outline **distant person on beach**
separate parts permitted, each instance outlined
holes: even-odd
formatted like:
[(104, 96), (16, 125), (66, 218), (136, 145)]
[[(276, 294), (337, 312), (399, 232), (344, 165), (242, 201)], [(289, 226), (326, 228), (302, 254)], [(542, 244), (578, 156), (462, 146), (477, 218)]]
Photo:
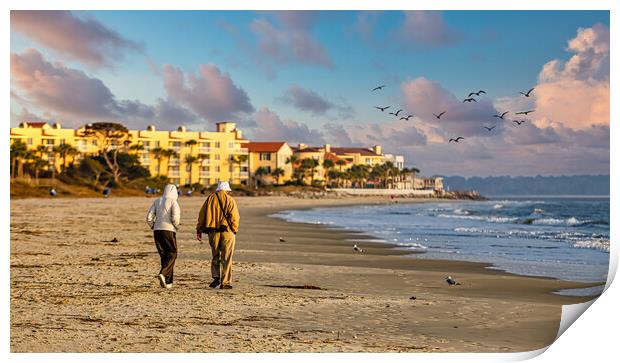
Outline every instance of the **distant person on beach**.
[(52, 197), (56, 197), (57, 195), (57, 190), (56, 192), (55, 188), (50, 188), (49, 191), (50, 196)]
[(111, 192), (110, 188), (106, 187), (107, 188), (104, 188), (102, 193), (104, 197), (104, 198), (108, 198), (109, 197)]
[(220, 287), (220, 289), (231, 289), (232, 260), (235, 244), (235, 236), (238, 230), (240, 217), (237, 205), (235, 201), (229, 193), (231, 189), (228, 182), (219, 182), (215, 193), (210, 194), (205, 201), (199, 213), (196, 229), (197, 239), (202, 242), (202, 233), (207, 233), (212, 252), (212, 258), (211, 271), (213, 279), (209, 287), (213, 288)]
[(172, 288), (173, 280), (173, 270), (177, 254), (176, 232), (180, 224), (180, 208), (177, 201), (178, 195), (176, 186), (172, 184), (165, 185), (162, 197), (155, 199), (148, 211), (146, 218), (146, 222), (154, 232), (154, 240), (161, 259), (161, 268), (158, 277), (161, 287), (168, 288)]

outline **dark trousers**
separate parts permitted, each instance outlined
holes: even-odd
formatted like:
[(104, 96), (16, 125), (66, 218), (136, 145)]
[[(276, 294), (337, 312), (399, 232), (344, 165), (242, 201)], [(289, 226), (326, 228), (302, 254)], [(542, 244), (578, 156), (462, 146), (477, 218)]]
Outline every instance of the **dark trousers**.
[(173, 271), (174, 265), (177, 255), (176, 233), (171, 231), (163, 230), (154, 230), (154, 240), (161, 259), (161, 267), (160, 274), (164, 275), (167, 284), (173, 283)]

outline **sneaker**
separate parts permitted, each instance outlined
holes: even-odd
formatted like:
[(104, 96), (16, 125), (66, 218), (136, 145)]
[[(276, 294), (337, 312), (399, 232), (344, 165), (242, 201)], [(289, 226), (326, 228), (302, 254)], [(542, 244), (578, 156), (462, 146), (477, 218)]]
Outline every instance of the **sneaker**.
[(166, 289), (171, 289), (173, 286), (173, 284), (171, 283), (167, 284), (165, 286)]
[(161, 287), (164, 288), (166, 287), (166, 280), (164, 275), (163, 274), (159, 274), (158, 277), (159, 282)]
[(222, 285), (221, 284), (220, 289), (232, 289), (232, 286), (230, 285)]
[(211, 288), (216, 288), (219, 284), (220, 286), (220, 280), (218, 279), (214, 279), (209, 286)]

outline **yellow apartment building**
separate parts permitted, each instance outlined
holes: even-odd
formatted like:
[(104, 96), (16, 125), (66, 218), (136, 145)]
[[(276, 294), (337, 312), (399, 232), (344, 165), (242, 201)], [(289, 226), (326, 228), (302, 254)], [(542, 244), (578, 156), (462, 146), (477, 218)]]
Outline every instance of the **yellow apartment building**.
[[(137, 155), (142, 165), (150, 170), (152, 176), (167, 175), (171, 183), (182, 185), (193, 183), (209, 185), (222, 181), (229, 181), (234, 184), (248, 184), (248, 162), (249, 156), (247, 146), (249, 140), (244, 139), (241, 132), (233, 122), (221, 122), (216, 125), (216, 132), (187, 131), (182, 125), (175, 131), (156, 130), (155, 126), (149, 126), (144, 130), (130, 130), (130, 145), (140, 145), (140, 148), (130, 148), (129, 152)], [(81, 136), (82, 129), (64, 129), (57, 123), (52, 125), (42, 122), (23, 122), (18, 127), (10, 129), (11, 144), (19, 139), (26, 144), (29, 149), (36, 150), (40, 144), (46, 148), (40, 148), (43, 158), (50, 161), (50, 166), (60, 170), (62, 160), (53, 151), (54, 147), (63, 144), (68, 144), (77, 149), (78, 154), (66, 158), (68, 163), (85, 155), (97, 153), (99, 149), (94, 139)], [(172, 150), (174, 155), (168, 156), (164, 150)]]
[(261, 176), (262, 181), (273, 184), (282, 184), (287, 181), (291, 181), (293, 169), (292, 164), (287, 162), (293, 153), (292, 149), (286, 142), (249, 142), (247, 146), (249, 153), (249, 169), (253, 176), (260, 167), (265, 168), (268, 174), (279, 168), (285, 172), (276, 179), (270, 175)]

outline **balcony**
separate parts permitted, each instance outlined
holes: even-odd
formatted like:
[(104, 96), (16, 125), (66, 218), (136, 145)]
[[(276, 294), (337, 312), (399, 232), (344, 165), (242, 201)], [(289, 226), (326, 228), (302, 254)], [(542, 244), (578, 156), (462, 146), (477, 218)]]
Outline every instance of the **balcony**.
[(209, 159), (203, 159), (200, 164), (204, 166), (205, 165), (209, 165), (211, 164), (211, 160)]
[(230, 149), (230, 153), (237, 154), (247, 154), (249, 153), (249, 149), (247, 148), (232, 148), (234, 149)]
[(178, 171), (168, 171), (167, 176), (170, 178), (174, 177), (178, 177), (180, 176), (180, 172)]
[(180, 164), (180, 160), (178, 159), (171, 159), (168, 161), (168, 165), (173, 166), (178, 166)]
[(200, 171), (199, 175), (201, 179), (202, 178), (207, 178), (211, 176), (211, 172), (207, 171)]
[(199, 153), (209, 153), (213, 151), (213, 148), (209, 147), (199, 147), (198, 150)]

